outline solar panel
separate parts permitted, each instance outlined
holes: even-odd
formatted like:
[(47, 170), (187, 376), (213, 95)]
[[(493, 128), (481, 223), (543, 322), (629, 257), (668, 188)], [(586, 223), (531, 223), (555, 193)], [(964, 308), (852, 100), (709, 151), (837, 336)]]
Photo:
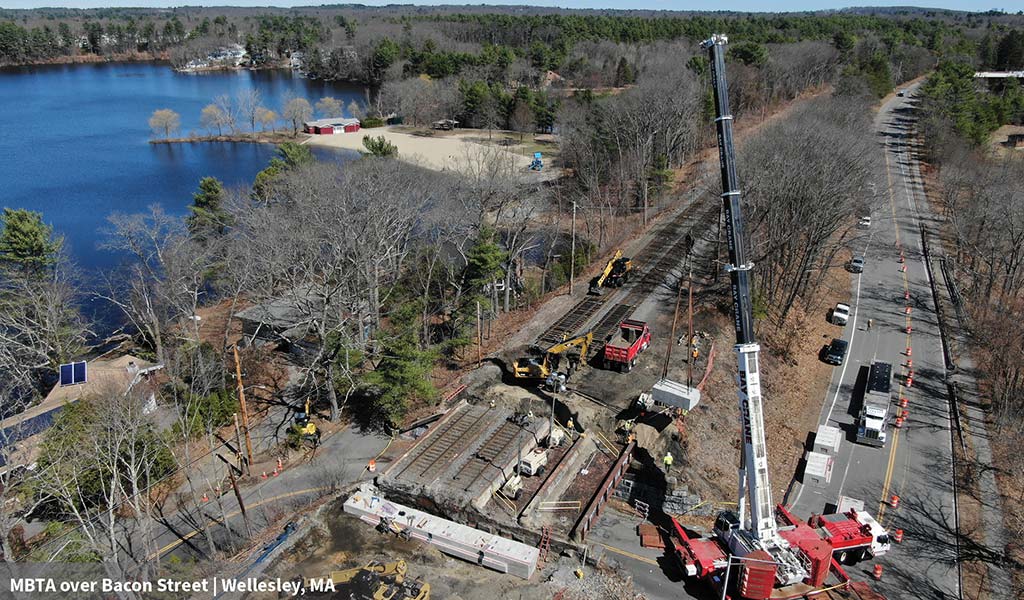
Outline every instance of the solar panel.
[(85, 383), (87, 379), (87, 373), (86, 362), (82, 361), (83, 362), (73, 363), (74, 381), (76, 384)]
[(74, 383), (73, 376), (73, 364), (61, 364), (60, 367), (60, 385), (63, 386), (71, 385)]
[(85, 361), (59, 365), (60, 382), (60, 386), (65, 386), (85, 383), (87, 380), (87, 367)]

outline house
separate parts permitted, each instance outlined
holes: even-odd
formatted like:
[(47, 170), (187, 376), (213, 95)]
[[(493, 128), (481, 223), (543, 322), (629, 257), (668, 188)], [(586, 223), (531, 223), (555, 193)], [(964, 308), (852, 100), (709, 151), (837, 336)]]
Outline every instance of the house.
[[(117, 390), (125, 394), (135, 391), (142, 391), (145, 395), (144, 412), (149, 413), (156, 409), (154, 373), (162, 369), (163, 365), (146, 361), (131, 355), (124, 355), (113, 358), (101, 357), (86, 362), (87, 377), (83, 382), (63, 385), (59, 382), (52, 388), (42, 402), (0, 422), (0, 446), (11, 446), (46, 430), (65, 406), (83, 399)], [(34, 458), (12, 454), (20, 464), (29, 464)], [(0, 466), (4, 465), (0, 458)]]
[(353, 118), (330, 118), (304, 122), (303, 131), (308, 134), (321, 135), (329, 135), (337, 133), (353, 133), (359, 131), (361, 123), (359, 119)]

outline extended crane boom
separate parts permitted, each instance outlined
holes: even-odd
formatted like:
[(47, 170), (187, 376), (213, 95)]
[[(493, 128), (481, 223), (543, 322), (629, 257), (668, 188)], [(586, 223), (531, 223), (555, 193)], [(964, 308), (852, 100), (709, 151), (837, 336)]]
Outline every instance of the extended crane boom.
[[(773, 511), (763, 420), (763, 403), (759, 375), (759, 346), (755, 338), (750, 281), (750, 271), (753, 265), (746, 260), (740, 188), (735, 166), (732, 127), (725, 71), (725, 45), (728, 41), (725, 35), (716, 35), (701, 44), (709, 53), (714, 93), (723, 192), (721, 196), (724, 207), (730, 263), (725, 267), (730, 276), (733, 300), (733, 312), (739, 373), (739, 398), (742, 430), (744, 439), (739, 476), (739, 514), (741, 529), (750, 529), (757, 539), (767, 541), (775, 537), (777, 529)], [(748, 494), (750, 499), (750, 523), (747, 527), (745, 506)]]

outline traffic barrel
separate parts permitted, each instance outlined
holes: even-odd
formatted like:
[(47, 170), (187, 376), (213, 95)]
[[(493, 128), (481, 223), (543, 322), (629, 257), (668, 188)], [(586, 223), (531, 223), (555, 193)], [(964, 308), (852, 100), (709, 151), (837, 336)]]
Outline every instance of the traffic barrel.
[(905, 330), (908, 335), (912, 333), (912, 326), (909, 324), (908, 323)]
[(204, 492), (204, 493), (201, 500), (204, 502), (204, 503), (209, 501), (209, 499), (208, 494)]
[(905, 313), (906, 315), (910, 315), (912, 310), (911, 306), (906, 306), (905, 309)]
[(906, 271), (906, 266), (905, 264), (901, 264), (900, 271), (905, 273)]
[(908, 358), (906, 365), (908, 368), (912, 368), (913, 366), (913, 360)]
[(262, 471), (261, 478), (263, 479), (267, 479), (268, 477), (266, 471)]
[(279, 471), (283, 470), (283, 462), (281, 458), (279, 457), (277, 460), (277, 470)]
[(903, 418), (899, 416), (895, 419), (895, 427), (898, 429), (902, 429), (903, 425)]
[(896, 529), (895, 532), (894, 537), (894, 541), (897, 543), (902, 543), (903, 539), (904, 533), (902, 529)]
[(905, 300), (909, 301), (910, 299), (910, 293), (908, 289), (904, 294)]
[(367, 467), (368, 472), (373, 473), (376, 471), (376, 463), (375, 459), (371, 459), (368, 464)]
[(905, 420), (909, 418), (909, 412), (907, 409), (903, 409), (900, 416)]
[(905, 259), (903, 251), (901, 250), (899, 258), (899, 262), (902, 263), (906, 262), (905, 261)]
[(908, 405), (908, 399), (904, 396), (900, 398), (900, 407), (905, 409)]
[(911, 369), (908, 371), (907, 378), (909, 379), (913, 379), (914, 375), (914, 371), (915, 370)]
[(912, 355), (912, 348), (909, 346), (908, 346), (905, 353), (907, 357), (911, 357)]
[(899, 507), (900, 498), (899, 496), (895, 494), (891, 496), (890, 503), (891, 508), (895, 509)]
[(911, 388), (913, 385), (913, 377), (908, 377), (906, 381), (905, 385), (907, 388)]
[(873, 577), (876, 581), (880, 581), (882, 579), (883, 569), (882, 565), (876, 564), (873, 570)]

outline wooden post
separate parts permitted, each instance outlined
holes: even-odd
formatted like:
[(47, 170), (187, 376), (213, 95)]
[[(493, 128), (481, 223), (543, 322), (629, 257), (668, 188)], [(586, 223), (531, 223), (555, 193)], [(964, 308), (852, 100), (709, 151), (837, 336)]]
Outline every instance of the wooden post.
[(693, 341), (694, 337), (693, 320), (693, 297), (692, 274), (692, 266), (688, 274), (688, 345), (690, 354), (687, 363), (687, 386), (691, 388), (693, 379), (692, 375), (693, 363), (695, 362), (693, 354)]
[(252, 533), (250, 524), (245, 506), (237, 484), (237, 481), (232, 471), (229, 468), (229, 474), (230, 482), (241, 512), (246, 530), (246, 534), (248, 538), (252, 538)]
[(253, 462), (253, 454), (248, 417), (247, 407), (244, 394), (244, 389), (240, 366), (240, 361), (236, 345), (233, 349), (236, 366), (236, 374), (240, 407), (242, 414), (242, 421), (246, 443), (247, 458), (250, 470)]
[(667, 378), (673, 345), (672, 341), (676, 341), (676, 331), (682, 292), (681, 279), (678, 284), (677, 295), (671, 329), (670, 337), (668, 341), (666, 354), (661, 375), (662, 380)]
[(570, 275), (569, 284), (569, 295), (572, 296), (574, 291), (575, 259), (576, 237), (576, 218), (577, 204), (575, 200), (572, 201), (572, 216), (571, 239)]
[(478, 356), (477, 365), (479, 366), (482, 361), (482, 326), (481, 322), (482, 318), (481, 305), (478, 299), (476, 303), (477, 323), (477, 338)]
[(238, 414), (236, 411), (233, 415), (235, 438), (235, 452), (240, 464), (239, 465), (240, 473), (243, 469), (246, 474), (251, 475), (251, 471), (247, 462), (243, 457), (242, 453), (241, 436), (241, 432), (239, 424)]

